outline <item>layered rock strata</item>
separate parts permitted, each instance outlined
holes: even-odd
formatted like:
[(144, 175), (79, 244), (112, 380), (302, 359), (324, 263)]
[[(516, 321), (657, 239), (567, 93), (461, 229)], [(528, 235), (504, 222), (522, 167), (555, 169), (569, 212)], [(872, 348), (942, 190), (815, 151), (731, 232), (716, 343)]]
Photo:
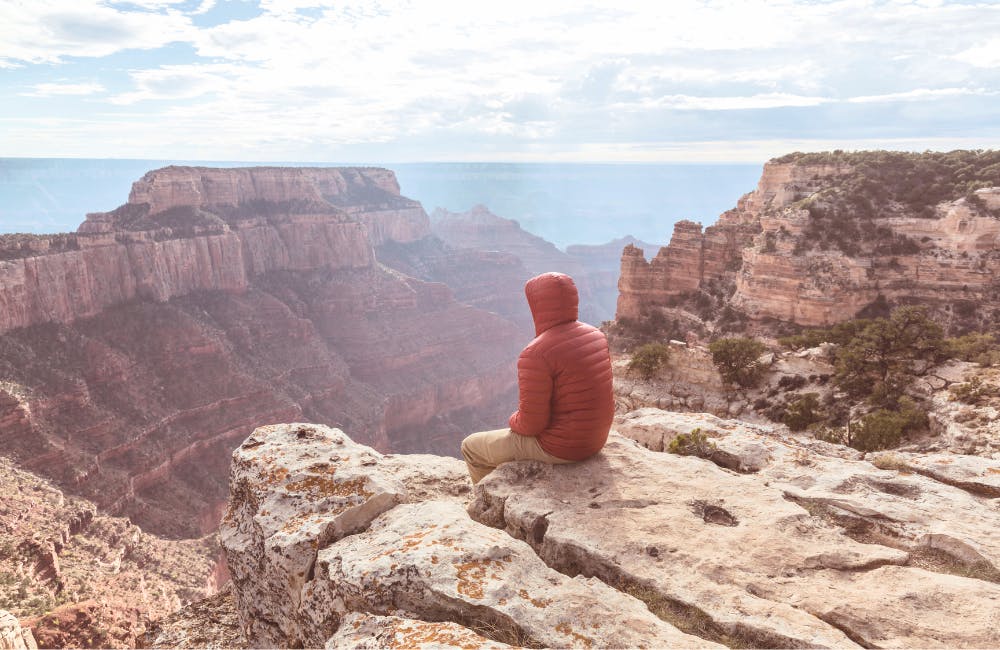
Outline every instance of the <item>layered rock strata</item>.
[(621, 257), (624, 247), (631, 246), (645, 250), (658, 250), (660, 247), (637, 239), (629, 235), (600, 245), (570, 245), (566, 247), (566, 255), (575, 260), (584, 270), (591, 293), (590, 298), (593, 303), (595, 315), (595, 323), (613, 319), (616, 309), (619, 291), (618, 282), (621, 270)]
[(743, 248), (759, 231), (752, 214), (746, 208), (747, 200), (742, 200), (739, 207), (722, 215), (718, 223), (703, 230), (700, 224), (685, 219), (676, 223), (670, 243), (647, 262), (644, 250), (632, 244), (626, 245), (622, 253), (616, 318), (637, 319), (651, 308), (672, 304), (676, 298), (698, 290), (709, 283), (733, 274), (739, 265)]
[[(532, 647), (679, 646), (750, 645), (754, 647), (990, 647), (999, 644), (1000, 550), (992, 532), (1000, 522), (992, 498), (932, 476), (893, 468), (850, 449), (789, 435), (778, 429), (650, 409), (622, 416), (617, 429), (643, 444), (614, 433), (602, 453), (582, 463), (558, 466), (532, 462), (506, 463), (478, 485), (466, 515), (469, 487), (456, 460), (384, 456), (352, 442), (338, 430), (298, 424), (259, 428), (234, 454), (231, 503), (221, 534), (229, 559), (240, 620), (250, 645), (335, 645), (346, 640), (364, 647), (386, 647), (386, 639), (407, 639), (449, 646), (488, 641)], [(707, 459), (663, 453), (672, 438), (699, 428), (713, 444)], [(995, 461), (962, 457), (963, 474), (991, 475)]]
[(408, 245), (430, 237), (427, 216), (417, 203), (400, 196), (392, 173), (386, 170), (273, 168), (221, 169), (171, 167), (151, 172), (135, 184), (129, 202), (113, 212), (90, 215), (77, 235), (2, 239), (0, 253), (0, 444), (20, 462), (112, 513), (129, 515), (149, 530), (175, 536), (198, 536), (215, 528), (225, 497), (225, 476), (230, 451), (256, 424), (305, 418), (337, 424), (381, 450), (456, 452), (459, 439), (471, 430), (495, 428), (508, 416), (515, 400), (513, 363), (524, 336), (513, 323), (456, 300), (447, 284), (417, 280), (381, 264), (374, 255), (375, 246)]
[(917, 301), (941, 308), (944, 316), (978, 307), (982, 314), (978, 320), (968, 313), (961, 318), (984, 323), (1000, 305), (1000, 287), (995, 280), (1000, 268), (1000, 187), (976, 190), (973, 201), (958, 197), (930, 207), (930, 214), (913, 214), (899, 204), (875, 214), (869, 230), (896, 247), (863, 240), (867, 235), (858, 234), (857, 251), (849, 254), (835, 248), (815, 250), (800, 245), (811, 234), (810, 202), (826, 200), (823, 194), (857, 171), (847, 160), (839, 164), (771, 161), (765, 165), (757, 189), (741, 198), (736, 208), (727, 212), (702, 233), (700, 225), (685, 220), (676, 224), (671, 242), (648, 263), (639, 249), (627, 246), (622, 255), (617, 318), (636, 318), (652, 309), (670, 305), (687, 293), (710, 290), (714, 281), (734, 286), (725, 303), (755, 320), (777, 319), (808, 326), (822, 326), (849, 319), (879, 300), (891, 305)]

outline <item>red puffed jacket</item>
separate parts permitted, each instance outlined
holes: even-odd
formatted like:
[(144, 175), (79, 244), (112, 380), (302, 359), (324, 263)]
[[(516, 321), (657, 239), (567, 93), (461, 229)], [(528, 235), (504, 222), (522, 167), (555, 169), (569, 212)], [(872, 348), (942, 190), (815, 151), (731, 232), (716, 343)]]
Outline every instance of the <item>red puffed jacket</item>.
[(546, 452), (565, 460), (581, 460), (599, 452), (607, 440), (614, 413), (611, 364), (607, 339), (599, 329), (578, 320), (578, 293), (572, 278), (564, 274), (550, 272), (534, 277), (525, 284), (525, 292), (535, 323), (536, 337), (521, 352), (518, 361), (519, 408), (509, 419), (509, 428), (517, 434), (538, 437), (540, 445)]

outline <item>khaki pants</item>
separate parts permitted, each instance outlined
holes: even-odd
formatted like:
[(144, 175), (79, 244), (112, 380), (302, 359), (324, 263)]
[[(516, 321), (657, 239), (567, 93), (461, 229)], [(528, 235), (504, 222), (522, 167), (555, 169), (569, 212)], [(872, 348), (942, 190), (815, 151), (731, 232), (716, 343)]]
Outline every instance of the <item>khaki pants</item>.
[(461, 451), (467, 465), (473, 484), (477, 483), (502, 463), (517, 460), (536, 460), (554, 464), (561, 464), (575, 462), (556, 457), (543, 450), (536, 437), (519, 435), (508, 429), (501, 429), (474, 433), (464, 439), (461, 445)]

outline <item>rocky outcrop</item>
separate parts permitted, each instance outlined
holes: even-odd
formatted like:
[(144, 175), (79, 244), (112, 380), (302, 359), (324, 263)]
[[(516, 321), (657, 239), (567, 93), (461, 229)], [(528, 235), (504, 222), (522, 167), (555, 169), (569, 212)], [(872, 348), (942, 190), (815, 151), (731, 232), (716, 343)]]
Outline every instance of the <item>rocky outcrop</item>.
[(197, 537), (214, 529), (225, 500), (225, 474), (231, 449), (260, 423), (305, 419), (334, 423), (382, 450), (456, 452), (460, 438), (473, 430), (495, 428), (513, 409), (515, 382), (513, 363), (525, 337), (512, 322), (458, 301), (446, 283), (418, 280), (388, 267), (375, 257), (375, 248), (411, 245), (429, 238), (428, 219), (419, 204), (400, 196), (392, 173), (386, 170), (283, 168), (221, 169), (172, 167), (151, 172), (135, 184), (129, 203), (111, 212), (91, 215), (76, 235), (4, 238), (0, 250), (0, 445), (20, 462), (113, 514), (126, 514), (149, 530), (176, 537)]
[[(506, 463), (478, 485), (466, 515), (467, 483), (456, 460), (433, 491), (435, 469), (425, 457), (413, 459), (410, 471), (398, 473), (407, 456), (388, 458), (352, 442), (339, 431), (311, 425), (261, 427), (234, 453), (231, 502), (221, 533), (233, 574), (237, 609), (249, 645), (335, 646), (339, 641), (367, 647), (387, 647), (389, 638), (457, 646), (488, 641), (532, 647), (711, 647), (717, 644), (763, 647), (991, 647), (1000, 642), (996, 603), (1000, 601), (1000, 551), (993, 533), (1000, 519), (990, 497), (929, 475), (890, 467), (851, 449), (789, 435), (777, 429), (715, 418), (648, 409), (621, 417), (615, 433), (601, 454), (581, 463), (556, 466), (533, 462)], [(711, 443), (706, 459), (662, 452), (673, 437), (699, 429)], [(978, 460), (964, 458), (966, 472)], [(415, 476), (421, 489), (409, 489)]]
[(284, 168), (219, 169), (169, 166), (149, 173), (134, 185), (128, 203), (112, 212), (90, 214), (70, 243), (61, 242), (58, 253), (44, 237), (35, 242), (7, 243), (0, 262), (0, 333), (45, 322), (67, 323), (99, 313), (103, 309), (136, 298), (163, 301), (199, 290), (245, 291), (254, 277), (277, 270), (295, 270), (369, 268), (375, 264), (371, 247), (387, 240), (412, 241), (430, 234), (427, 217), (418, 203), (400, 196), (393, 175), (389, 170)]
[(645, 250), (652, 250), (660, 248), (628, 235), (601, 245), (571, 245), (566, 247), (566, 254), (577, 261), (586, 274), (596, 315), (595, 323), (613, 319), (616, 309), (619, 291), (618, 282), (621, 270), (621, 259), (623, 248), (629, 246)]
[(661, 248), (651, 261), (646, 261), (643, 250), (631, 244), (626, 246), (622, 253), (616, 318), (637, 319), (652, 307), (670, 305), (676, 298), (695, 291), (713, 281), (717, 281), (733, 273), (738, 266), (743, 247), (752, 240), (758, 229), (752, 217), (742, 205), (739, 209), (724, 214), (717, 224), (702, 231), (702, 225), (686, 220), (676, 222), (669, 246)]
[[(457, 496), (452, 479), (442, 481), (439, 494), (411, 493), (408, 484), (418, 474), (437, 471), (425, 459), (412, 459), (416, 469), (399, 476), (379, 453), (355, 444), (339, 431), (311, 425), (286, 425), (259, 429), (234, 453), (231, 502), (220, 533), (230, 564), (240, 617), (250, 645), (321, 647), (335, 634), (359, 643), (362, 625), (375, 631), (387, 628), (448, 643), (477, 634), (498, 642), (533, 647), (639, 645), (704, 648), (706, 641), (682, 633), (650, 613), (640, 601), (594, 580), (573, 579), (548, 568), (525, 543), (470, 520)], [(462, 476), (460, 485), (469, 488), (468, 479)]]
[(613, 359), (614, 385), (617, 412), (627, 412), (650, 406), (673, 411), (706, 412), (725, 417), (738, 415), (744, 409), (744, 403), (723, 380), (712, 360), (710, 352), (703, 346), (690, 346), (673, 340), (670, 344), (670, 361), (652, 377), (644, 378), (628, 371), (629, 360), (623, 357)]
[(137, 646), (143, 648), (185, 649), (218, 648), (246, 648), (246, 642), (242, 635), (230, 584), (227, 584), (219, 593), (188, 605), (150, 624)]
[(29, 629), (22, 629), (17, 619), (10, 613), (0, 609), (0, 649), (5, 650), (36, 650), (38, 647), (32, 634)]
[[(634, 319), (654, 308), (674, 305), (680, 297), (698, 291), (719, 292), (712, 282), (732, 287), (724, 293), (724, 303), (758, 322), (774, 319), (809, 326), (822, 326), (851, 318), (877, 301), (889, 305), (920, 302), (936, 308), (959, 328), (983, 324), (1000, 305), (1000, 288), (994, 280), (1000, 268), (999, 188), (979, 189), (968, 198), (956, 196), (918, 212), (895, 201), (885, 201), (868, 217), (846, 214), (863, 225), (820, 223), (812, 210), (840, 198), (833, 192), (843, 192), (855, 199), (856, 189), (840, 189), (865, 174), (850, 162), (863, 154), (840, 156), (841, 162), (826, 164), (779, 160), (766, 163), (757, 190), (741, 198), (736, 208), (721, 215), (716, 224), (702, 231), (699, 225), (686, 221), (676, 223), (672, 242), (647, 263), (641, 250), (627, 246), (622, 255), (617, 317)], [(874, 185), (907, 182), (886, 162)], [(969, 313), (975, 305), (983, 311), (979, 316)], [(828, 242), (844, 242), (839, 249)]]

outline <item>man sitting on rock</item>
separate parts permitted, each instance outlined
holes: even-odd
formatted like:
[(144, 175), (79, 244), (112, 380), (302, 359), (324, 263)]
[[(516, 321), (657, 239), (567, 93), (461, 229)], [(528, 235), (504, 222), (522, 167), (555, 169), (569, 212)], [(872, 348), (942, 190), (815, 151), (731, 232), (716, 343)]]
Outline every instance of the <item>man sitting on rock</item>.
[(472, 434), (463, 440), (460, 447), (474, 485), (502, 463), (515, 460), (536, 460), (557, 464), (581, 461), (599, 452), (607, 440), (614, 413), (611, 364), (607, 339), (599, 329), (578, 320), (578, 293), (572, 278), (565, 274), (550, 272), (531, 278), (525, 285), (525, 293), (534, 320), (536, 336), (522, 351), (517, 362), (519, 395), (518, 410), (511, 415), (508, 428)]

